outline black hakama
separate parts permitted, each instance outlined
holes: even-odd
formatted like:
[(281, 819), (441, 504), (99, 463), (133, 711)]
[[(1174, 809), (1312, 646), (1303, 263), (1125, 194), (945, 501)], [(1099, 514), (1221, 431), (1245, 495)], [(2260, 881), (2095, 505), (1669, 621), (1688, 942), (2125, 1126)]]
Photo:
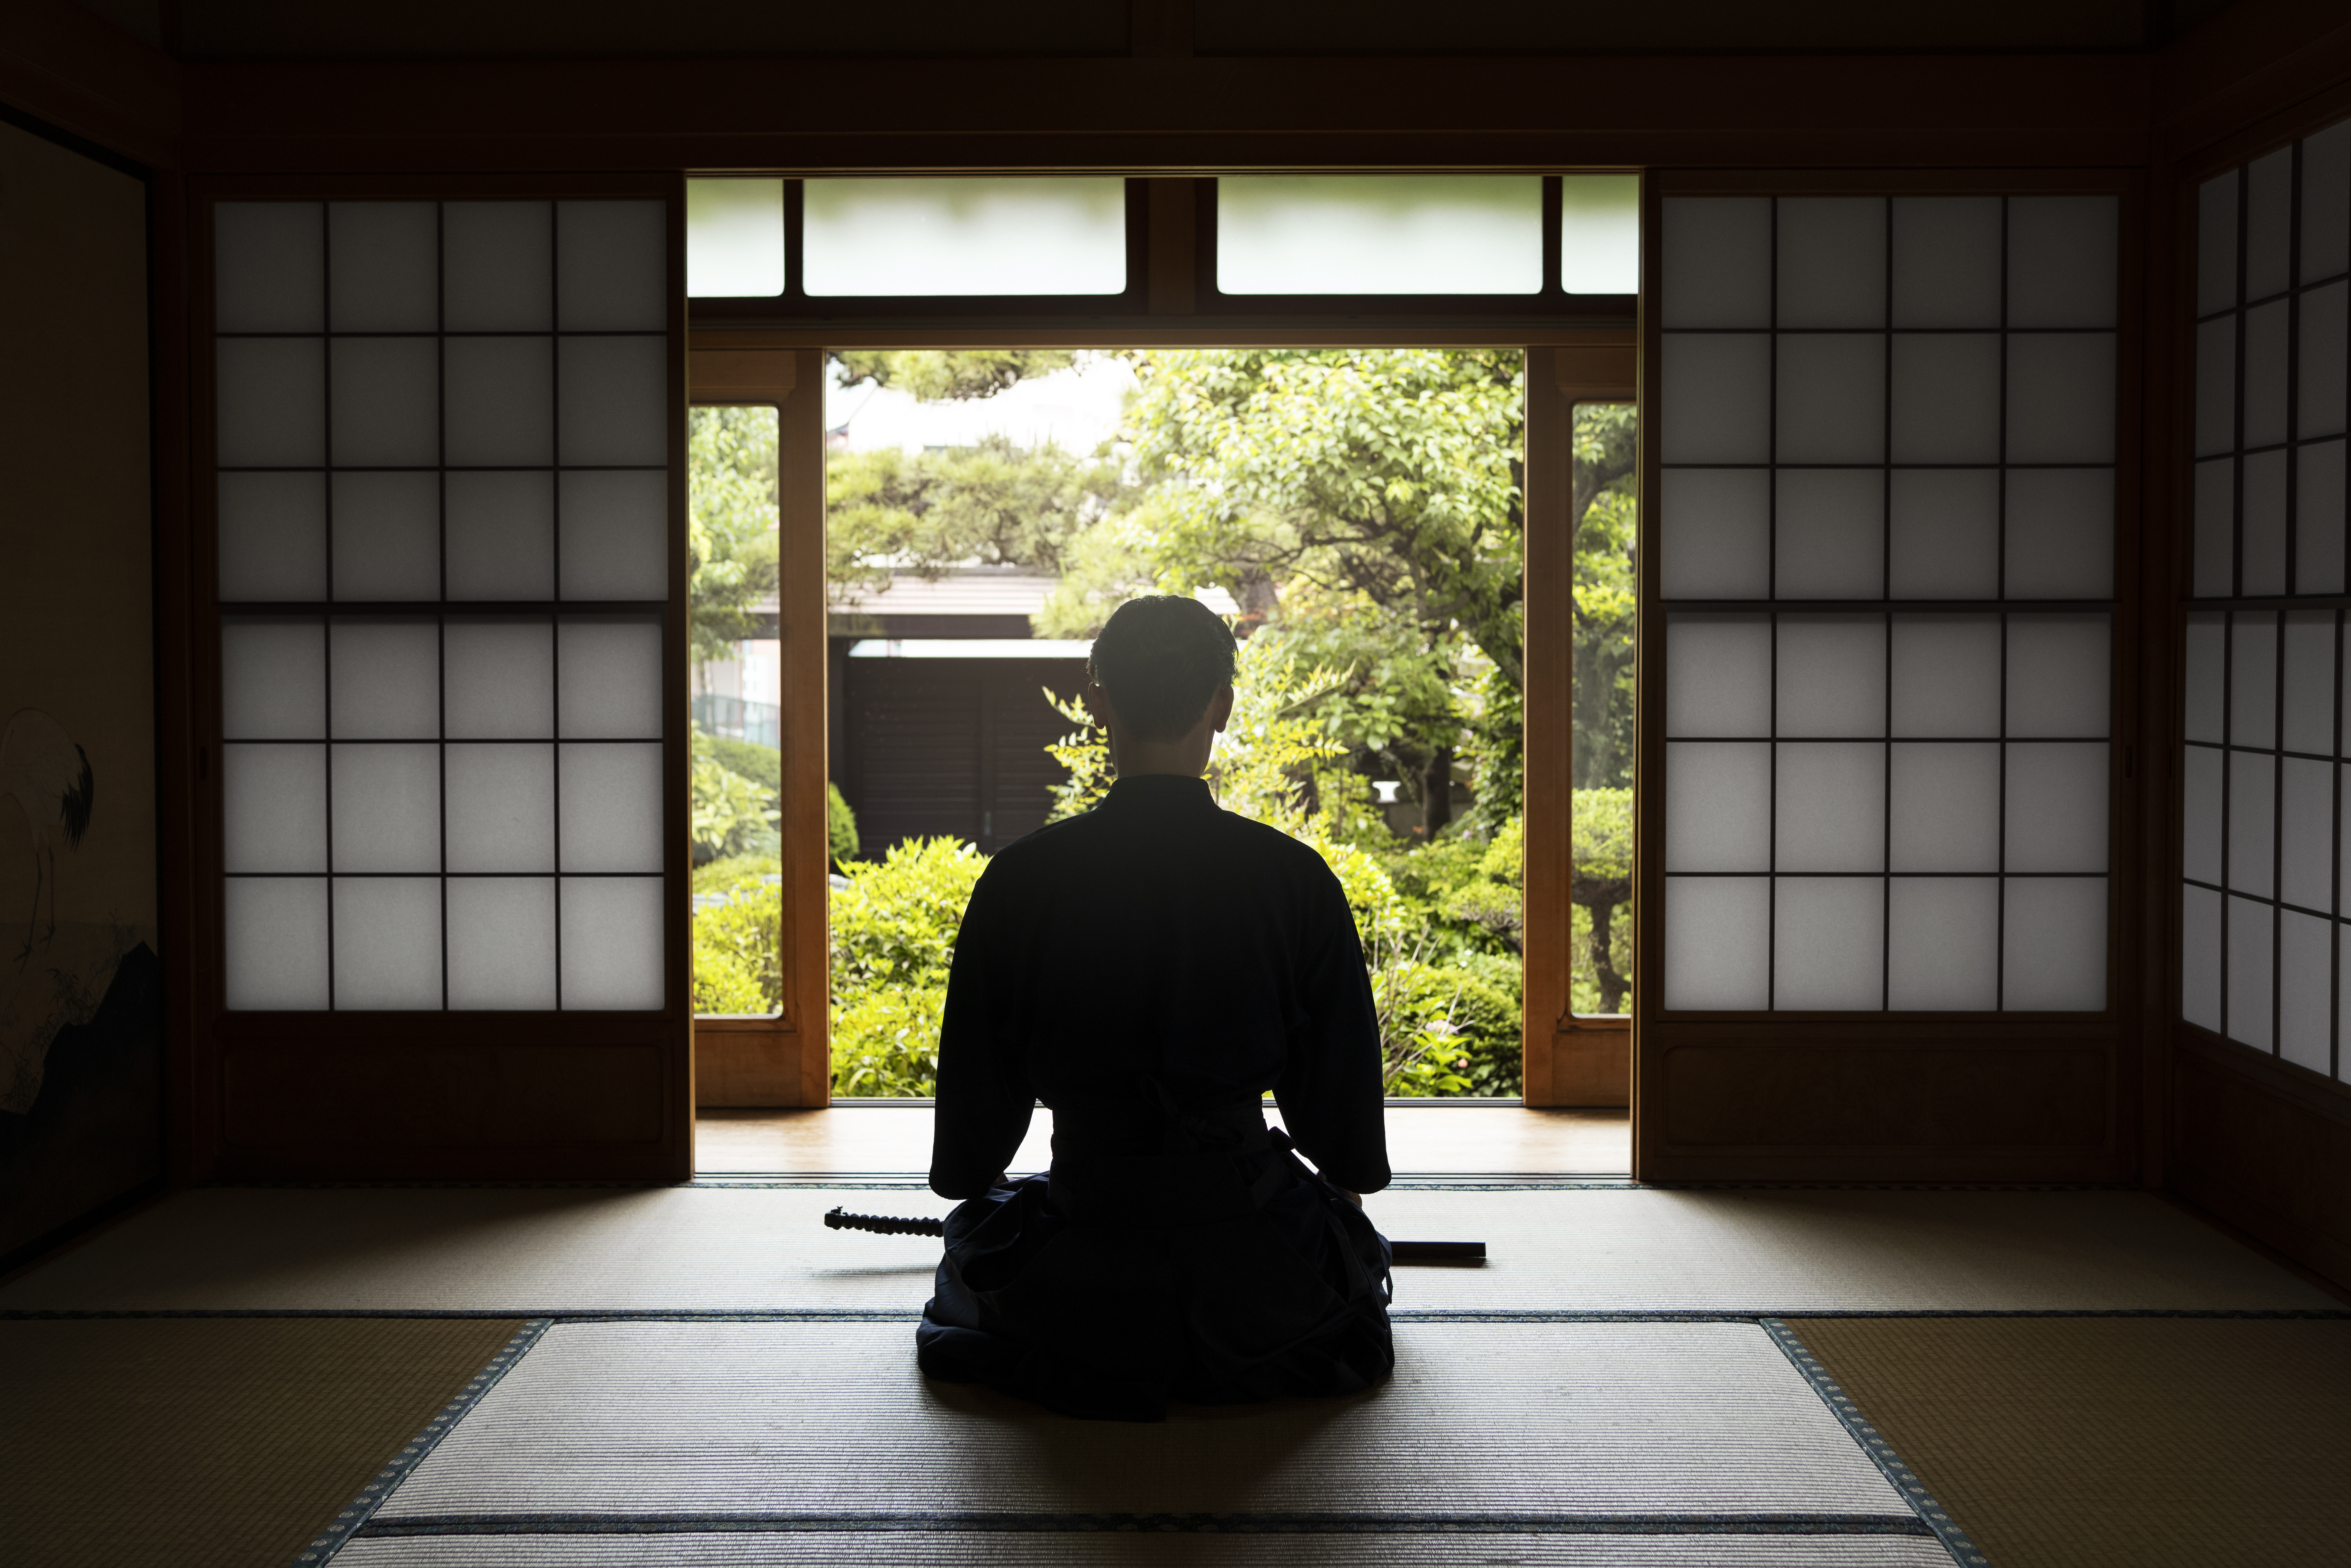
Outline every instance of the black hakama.
[[(1337, 879), (1312, 848), (1217, 808), (1200, 779), (1148, 775), (1119, 781), (1097, 810), (1025, 838), (997, 855), (974, 893), (958, 939), (943, 1030), (931, 1186), (963, 1202), (949, 1218), (936, 1287), (917, 1335), (920, 1369), (931, 1378), (985, 1383), (1071, 1416), (1156, 1420), (1170, 1402), (1221, 1404), (1365, 1390), (1391, 1373), (1386, 1242), (1339, 1188), (1369, 1193), (1387, 1185), (1376, 1021), (1360, 946)], [(1056, 1114), (1050, 1173), (1008, 1182), (1004, 1174), (1040, 1099)], [(1288, 1131), (1265, 1126), (1260, 1096), (1272, 1091)]]

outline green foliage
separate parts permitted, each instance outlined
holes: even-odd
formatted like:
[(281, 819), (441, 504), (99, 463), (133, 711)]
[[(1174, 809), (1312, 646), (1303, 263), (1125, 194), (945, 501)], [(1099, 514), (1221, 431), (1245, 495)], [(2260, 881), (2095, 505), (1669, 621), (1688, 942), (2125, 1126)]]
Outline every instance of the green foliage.
[(715, 740), (696, 728), (692, 735), (689, 810), (692, 840), (700, 857), (711, 859), (775, 852), (778, 844), (777, 791), (726, 768), (719, 759)]
[(909, 454), (894, 448), (834, 453), (828, 461), (827, 578), (836, 601), (853, 602), (862, 591), (884, 587), (893, 570), (935, 576), (956, 564), (1012, 564), (1059, 576), (1071, 538), (1109, 510), (1123, 491), (1122, 467), (1106, 459), (1075, 456), (1050, 444), (1025, 449), (998, 434), (967, 447)]
[(1107, 745), (1107, 733), (1079, 698), (1063, 698), (1049, 687), (1041, 689), (1048, 703), (1076, 728), (1044, 748), (1064, 771), (1063, 780), (1050, 787), (1054, 801), (1046, 820), (1050, 822), (1061, 821), (1091, 810), (1109, 789), (1113, 778)]
[(698, 665), (733, 657), (735, 644), (760, 633), (755, 606), (776, 592), (778, 581), (778, 414), (772, 408), (695, 408), (689, 411), (689, 622), (692, 655)]
[(780, 792), (780, 754), (778, 749), (729, 737), (705, 734), (708, 753), (725, 768), (751, 780), (772, 794)]
[(827, 795), (828, 844), (830, 859), (837, 864), (854, 860), (860, 852), (861, 842), (854, 814), (837, 785), (828, 781)]
[(987, 859), (961, 840), (938, 838), (897, 843), (880, 862), (858, 862), (843, 868), (849, 886), (835, 888), (831, 896), (833, 1093), (844, 1095), (928, 1095), (935, 1092), (939, 1023), (955, 939), (966, 907)]
[(1572, 793), (1571, 949), (1571, 1007), (1579, 1013), (1613, 1014), (1625, 1012), (1631, 982), (1631, 908), (1634, 861), (1633, 791), (1629, 789), (1578, 789)]
[(1633, 762), (1633, 695), (1636, 520), (1635, 486), (1637, 463), (1635, 410), (1631, 404), (1577, 404), (1573, 427), (1573, 503), (1575, 512), (1573, 610), (1573, 781), (1577, 789), (1629, 787)]
[(987, 860), (974, 847), (960, 840), (942, 837), (905, 841), (893, 846), (881, 862), (860, 862), (843, 868), (847, 887), (834, 889), (830, 911), (833, 979), (838, 991), (945, 982), (962, 915)]
[(1131, 517), (1113, 517), (1072, 545), (1069, 556), (1093, 580), (1049, 608), (1048, 617), (1065, 634), (1143, 580), (1168, 592), (1219, 585), (1327, 668), (1352, 671), (1332, 713), (1336, 731), (1351, 747), (1376, 754), (1410, 783), (1433, 828), (1446, 821), (1452, 756), (1483, 706), (1472, 694), (1489, 668), (1513, 689), (1520, 681), (1522, 356), (1514, 351), (1363, 350), (1165, 350), (1138, 357), (1142, 389), (1128, 419), (1139, 469), (1155, 486)]
[(717, 859), (695, 867), (690, 873), (690, 887), (694, 895), (725, 894), (740, 885), (758, 882), (764, 876), (780, 876), (780, 861), (778, 856), (755, 854)]
[(780, 956), (778, 939), (781, 915), (781, 883), (764, 882), (759, 872), (739, 873), (729, 886), (707, 890), (724, 896), (725, 902), (696, 909), (693, 918), (691, 992), (695, 1013), (716, 1015), (768, 1014), (778, 1009), (781, 999)]
[(1477, 681), (1461, 757), (1470, 767), (1476, 800), (1460, 822), (1461, 831), (1481, 837), (1490, 837), (1524, 810), (1523, 702), (1520, 685), (1489, 665)]
[(866, 383), (904, 390), (924, 402), (987, 398), (1018, 383), (1072, 365), (1079, 356), (1072, 351), (1050, 350), (964, 351), (915, 350), (841, 350), (831, 356), (841, 368), (840, 384), (845, 388)]
[(935, 1093), (939, 1034), (944, 1014), (945, 985), (873, 988), (844, 995), (833, 1007), (831, 1035), (831, 1093), (839, 1097), (929, 1097)]

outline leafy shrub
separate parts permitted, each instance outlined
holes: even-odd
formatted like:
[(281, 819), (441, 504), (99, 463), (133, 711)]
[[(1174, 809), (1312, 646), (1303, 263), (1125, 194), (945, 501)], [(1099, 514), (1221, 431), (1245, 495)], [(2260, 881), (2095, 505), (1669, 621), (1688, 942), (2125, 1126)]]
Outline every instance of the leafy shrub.
[(860, 852), (861, 843), (854, 815), (837, 786), (828, 781), (828, 828), (829, 855), (836, 864), (854, 860)]
[(764, 882), (758, 872), (739, 873), (729, 887), (709, 890), (726, 901), (695, 909), (693, 920), (691, 994), (695, 1011), (704, 1014), (766, 1014), (781, 1006), (781, 975), (778, 941), (781, 911), (781, 884)]
[(846, 995), (834, 1004), (831, 1025), (831, 1093), (842, 1097), (929, 1097), (935, 1093), (939, 1031), (943, 1019), (946, 988), (942, 984), (908, 987), (874, 987)]
[(774, 854), (779, 847), (776, 790), (726, 767), (716, 751), (719, 742), (697, 728), (692, 734), (689, 810), (692, 839), (699, 858), (718, 859), (748, 854)]
[[(723, 737), (701, 735), (700, 748), (727, 772), (748, 780), (765, 791), (765, 806), (774, 808), (780, 797), (780, 754), (778, 748)], [(854, 815), (837, 786), (828, 782), (828, 834), (830, 857), (836, 862), (855, 859), (861, 845)]]
[(934, 1092), (940, 1023), (954, 942), (967, 904), (987, 861), (972, 845), (952, 838), (938, 838), (897, 843), (880, 862), (853, 862), (843, 868), (848, 885), (831, 894), (833, 1093), (842, 1095), (927, 1095)]

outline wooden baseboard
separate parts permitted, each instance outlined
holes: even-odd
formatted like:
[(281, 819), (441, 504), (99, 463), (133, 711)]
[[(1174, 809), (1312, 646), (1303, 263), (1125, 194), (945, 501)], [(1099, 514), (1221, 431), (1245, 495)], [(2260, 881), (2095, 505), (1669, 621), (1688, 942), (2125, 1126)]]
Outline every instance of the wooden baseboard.
[(809, 1088), (812, 1076), (803, 1060), (809, 1046), (799, 1032), (771, 1028), (740, 1029), (697, 1022), (694, 1048), (696, 1108), (792, 1108), (828, 1104), (830, 1096), (811, 1097)]
[(2331, 1281), (2351, 1287), (2351, 1090), (2183, 1023), (2174, 1038), (2171, 1137), (2166, 1170), (2170, 1189)]

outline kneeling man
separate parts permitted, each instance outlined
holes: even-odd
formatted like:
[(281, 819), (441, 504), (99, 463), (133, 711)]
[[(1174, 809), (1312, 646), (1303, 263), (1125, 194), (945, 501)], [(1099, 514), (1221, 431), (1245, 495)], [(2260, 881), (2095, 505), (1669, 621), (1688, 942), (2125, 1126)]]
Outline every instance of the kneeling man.
[[(917, 1339), (925, 1376), (985, 1383), (1069, 1415), (1136, 1420), (1163, 1419), (1169, 1402), (1220, 1404), (1362, 1391), (1391, 1374), (1386, 1247), (1353, 1197), (1387, 1185), (1376, 1019), (1363, 956), (1341, 884), (1312, 847), (1217, 807), (1202, 775), (1232, 708), (1236, 642), (1221, 619), (1192, 599), (1154, 596), (1121, 605), (1092, 646), (1091, 665), (1117, 780), (1096, 809), (1024, 838), (995, 856), (968, 903), (956, 948), (942, 1032), (931, 1187), (962, 1202), (946, 1223), (945, 1257)], [(1008, 1182), (1005, 1173), (1040, 1099), (1055, 1114), (1050, 1173)], [(1288, 1134), (1265, 1125), (1265, 1091), (1275, 1093)]]

